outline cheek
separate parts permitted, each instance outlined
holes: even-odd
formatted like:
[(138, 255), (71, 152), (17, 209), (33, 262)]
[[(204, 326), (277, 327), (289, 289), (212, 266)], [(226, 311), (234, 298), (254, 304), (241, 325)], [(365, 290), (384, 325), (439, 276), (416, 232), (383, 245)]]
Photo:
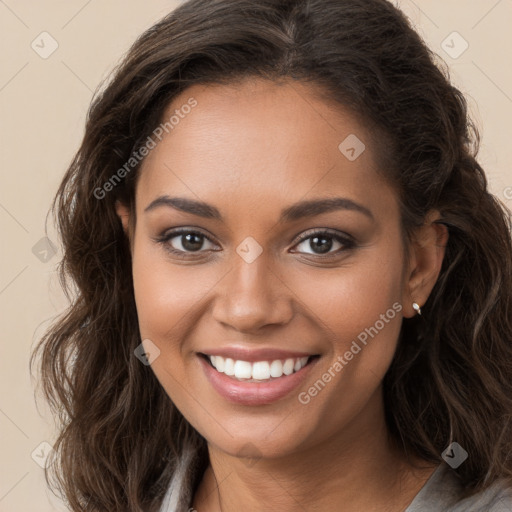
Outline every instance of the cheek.
[(348, 350), (347, 343), (356, 338), (368, 329), (376, 324), (379, 331), (393, 338), (401, 322), (402, 278), (402, 268), (403, 262), (399, 245), (385, 245), (378, 248), (362, 248), (353, 260), (347, 260), (347, 264), (328, 271), (318, 272), (307, 270), (309, 275), (296, 276), (293, 288), (302, 299), (328, 333), (335, 338), (335, 349), (338, 353)]
[[(401, 271), (400, 266), (393, 258), (386, 262), (380, 259), (358, 267), (357, 271), (339, 282), (339, 293), (338, 308), (331, 307), (330, 314), (335, 332), (342, 334), (345, 341), (347, 336), (352, 340), (357, 339), (364, 343), (369, 337), (378, 335), (383, 341), (380, 346), (386, 344), (392, 351), (395, 340), (397, 335), (397, 328), (401, 322), (401, 315), (397, 315), (397, 309), (401, 309)], [(338, 348), (349, 350), (345, 345)]]
[[(135, 299), (141, 339), (149, 339), (157, 346), (160, 352), (157, 358), (152, 362), (151, 367), (155, 375), (175, 405), (182, 411), (187, 411), (188, 417), (194, 409), (195, 401), (191, 399), (190, 388), (182, 385), (190, 377), (190, 367), (186, 364), (192, 362), (191, 352), (186, 350), (189, 338), (188, 334), (196, 328), (201, 316), (201, 300), (218, 281), (211, 277), (212, 271), (198, 266), (178, 266), (169, 262), (162, 248), (142, 243), (135, 247), (133, 262), (133, 275)], [(188, 353), (189, 360), (182, 358)]]
[[(403, 258), (400, 250), (401, 246), (390, 242), (379, 247), (363, 248), (353, 257), (354, 264), (349, 263), (330, 272), (317, 272), (314, 276), (296, 281), (294, 288), (297, 294), (304, 298), (306, 309), (314, 313), (313, 319), (319, 326), (324, 337), (328, 340), (330, 365), (337, 364), (326, 377), (332, 384), (328, 385), (333, 394), (323, 392), (318, 404), (328, 401), (338, 393), (333, 390), (344, 391), (357, 389), (359, 398), (353, 399), (361, 404), (374, 391), (384, 376), (393, 358), (400, 331), (402, 320), (402, 272)], [(322, 367), (322, 373), (327, 370)]]
[[(378, 388), (393, 358), (402, 322), (402, 256), (398, 245), (380, 249), (378, 255), (372, 251), (368, 258), (361, 256), (357, 265), (341, 268), (321, 279), (316, 279), (314, 287), (309, 289), (309, 295), (305, 295), (305, 288), (301, 293), (308, 298), (307, 306), (314, 312), (325, 336), (332, 340), (329, 362), (318, 371), (309, 387), (301, 389), (299, 400), (305, 406), (305, 410), (317, 410), (313, 416), (319, 419), (318, 430), (329, 436), (336, 428), (358, 414), (367, 404)], [(326, 422), (320, 418), (329, 418)]]
[(164, 250), (158, 246), (152, 246), (148, 244), (139, 244), (135, 249), (133, 261), (133, 271), (134, 291), (141, 336), (169, 341), (169, 336), (173, 336), (174, 332), (181, 332), (193, 323), (194, 315), (198, 314), (201, 297), (205, 296), (211, 288), (215, 286), (216, 280), (207, 266), (177, 265), (168, 261)]

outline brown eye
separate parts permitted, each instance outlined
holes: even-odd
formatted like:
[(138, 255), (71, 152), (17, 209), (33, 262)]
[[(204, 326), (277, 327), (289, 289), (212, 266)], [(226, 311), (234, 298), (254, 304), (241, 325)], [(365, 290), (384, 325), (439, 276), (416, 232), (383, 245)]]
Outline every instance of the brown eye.
[(192, 233), (188, 234), (183, 234), (173, 238), (179, 238), (182, 248), (184, 248), (180, 250), (191, 251), (197, 251), (201, 249), (203, 245), (204, 241), (204, 237), (196, 233)]
[(188, 229), (180, 229), (166, 232), (164, 235), (156, 240), (163, 245), (168, 251), (179, 256), (187, 257), (187, 254), (202, 253), (212, 249), (217, 246), (205, 235), (199, 232)]
[[(303, 236), (300, 241), (295, 247), (297, 248), (304, 247), (297, 251), (319, 256), (328, 255), (336, 255), (345, 250), (351, 249), (355, 246), (355, 242), (347, 236), (343, 236), (337, 233), (333, 233), (329, 231), (319, 231), (311, 233), (307, 236)], [(333, 248), (338, 249), (331, 253)]]

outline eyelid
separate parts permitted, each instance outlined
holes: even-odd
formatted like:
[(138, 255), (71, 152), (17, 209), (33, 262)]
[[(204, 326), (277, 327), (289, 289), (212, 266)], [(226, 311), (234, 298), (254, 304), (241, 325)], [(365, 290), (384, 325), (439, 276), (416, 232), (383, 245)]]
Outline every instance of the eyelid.
[(213, 242), (212, 238), (207, 234), (200, 228), (192, 227), (188, 227), (179, 227), (167, 229), (162, 232), (157, 238), (160, 239), (170, 239), (181, 234), (185, 234), (194, 233), (199, 234), (204, 237)]
[(324, 234), (334, 237), (332, 238), (340, 239), (354, 243), (355, 243), (355, 239), (350, 235), (346, 233), (335, 230), (331, 228), (313, 228), (302, 233), (297, 238), (294, 242), (294, 245), (310, 238), (314, 235), (319, 235)]
[[(166, 230), (160, 235), (155, 240), (161, 242), (166, 242), (171, 240), (174, 238), (184, 234), (195, 234), (199, 235), (203, 237), (211, 243), (217, 245), (211, 236), (203, 232), (200, 228), (196, 228), (179, 227)], [(193, 252), (189, 252), (188, 254), (193, 254)]]

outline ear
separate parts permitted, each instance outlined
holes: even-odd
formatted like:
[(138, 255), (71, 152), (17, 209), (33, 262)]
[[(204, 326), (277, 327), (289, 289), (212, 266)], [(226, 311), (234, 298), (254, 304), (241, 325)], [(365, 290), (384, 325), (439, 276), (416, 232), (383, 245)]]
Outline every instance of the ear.
[(117, 200), (115, 203), (116, 212), (120, 219), (125, 233), (129, 237), (130, 235), (129, 230), (130, 212), (129, 207)]
[(438, 278), (442, 265), (449, 234), (446, 226), (435, 222), (440, 219), (440, 213), (436, 210), (431, 210), (426, 216), (423, 225), (417, 228), (410, 246), (410, 259), (404, 283), (403, 298), (403, 316), (409, 318), (418, 314), (411, 305), (415, 302), (421, 307), (425, 304)]

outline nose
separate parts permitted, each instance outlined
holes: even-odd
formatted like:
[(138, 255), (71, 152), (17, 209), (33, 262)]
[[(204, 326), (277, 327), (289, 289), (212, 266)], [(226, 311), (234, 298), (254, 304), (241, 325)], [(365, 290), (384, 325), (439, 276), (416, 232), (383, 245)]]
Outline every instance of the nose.
[(255, 261), (248, 263), (240, 258), (234, 264), (232, 270), (225, 275), (216, 288), (217, 293), (213, 310), (214, 319), (225, 327), (241, 332), (256, 332), (267, 325), (285, 325), (290, 321), (293, 315), (292, 293), (283, 280), (270, 267), (265, 256), (261, 255)]

